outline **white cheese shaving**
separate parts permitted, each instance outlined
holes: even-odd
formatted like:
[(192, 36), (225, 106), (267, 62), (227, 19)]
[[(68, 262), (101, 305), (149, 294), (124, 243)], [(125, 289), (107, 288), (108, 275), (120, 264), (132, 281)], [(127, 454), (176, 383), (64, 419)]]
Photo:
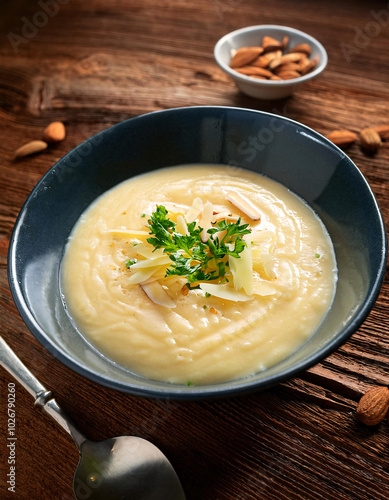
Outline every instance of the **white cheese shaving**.
[(251, 250), (251, 243), (249, 240), (245, 240), (246, 242), (246, 246), (243, 251), (239, 254), (241, 258), (236, 258), (230, 255), (229, 258), (229, 266), (233, 276), (234, 286), (235, 290), (241, 290), (242, 288), (247, 295), (252, 295), (253, 291), (253, 268)]
[(127, 282), (129, 285), (142, 283), (152, 276), (155, 272), (157, 272), (161, 270), (161, 266), (154, 266), (156, 267), (151, 267), (143, 268), (139, 270), (134, 273), (129, 277)]
[(142, 289), (151, 300), (155, 303), (162, 306), (169, 308), (174, 308), (177, 306), (174, 302), (169, 296), (161, 285), (158, 281), (154, 281), (149, 283), (141, 285)]
[(177, 232), (183, 235), (187, 235), (189, 234), (186, 221), (182, 215), (178, 215), (177, 217), (177, 221), (176, 226), (175, 228)]
[(212, 204), (208, 201), (207, 201), (203, 208), (201, 218), (199, 222), (199, 226), (203, 228), (202, 232), (201, 233), (201, 239), (204, 243), (208, 241), (209, 237), (209, 233), (206, 232), (212, 227), (211, 222), (212, 222), (213, 210)]
[(153, 281), (160, 280), (165, 280), (166, 269), (165, 268), (161, 268), (160, 270), (154, 272), (149, 278), (144, 280), (140, 283), (138, 284), (142, 285), (147, 284)]
[(224, 205), (213, 204), (213, 213), (216, 214), (222, 213), (224, 212), (231, 213), (228, 207)]
[(198, 217), (200, 214), (203, 208), (203, 202), (201, 198), (195, 198), (192, 204), (192, 205), (187, 212), (185, 216), (186, 221), (188, 224), (195, 221)]
[(164, 278), (164, 285), (165, 285), (169, 288), (173, 286), (178, 286), (181, 288), (187, 283), (187, 279), (185, 277), (173, 275), (170, 275)]
[(162, 248), (158, 249), (154, 249), (154, 247), (149, 244), (146, 244), (142, 243), (138, 245), (137, 245), (133, 248), (137, 254), (138, 254), (146, 258), (154, 258), (161, 257), (164, 255), (163, 250)]
[(141, 260), (132, 265), (131, 266), (131, 270), (136, 270), (140, 269), (145, 268), (160, 266), (164, 266), (172, 262), (170, 259), (167, 255), (155, 258), (150, 258), (143, 260)]
[(218, 222), (222, 220), (227, 220), (236, 221), (240, 218), (239, 217), (228, 212), (221, 212), (223, 213), (218, 213), (214, 214), (212, 219), (212, 223), (214, 223)]
[(274, 264), (273, 255), (269, 253), (263, 251), (259, 248), (254, 247), (252, 250), (253, 270), (259, 273), (263, 278), (272, 279), (276, 276), (274, 269)]
[(276, 275), (274, 269), (274, 264), (272, 255), (265, 253), (261, 255), (261, 259), (264, 271), (267, 277), (267, 278), (271, 279), (275, 277)]
[(227, 200), (253, 220), (261, 220), (261, 213), (258, 207), (253, 204), (247, 197), (242, 194), (235, 191), (231, 191), (227, 193), (226, 197), (226, 201)]

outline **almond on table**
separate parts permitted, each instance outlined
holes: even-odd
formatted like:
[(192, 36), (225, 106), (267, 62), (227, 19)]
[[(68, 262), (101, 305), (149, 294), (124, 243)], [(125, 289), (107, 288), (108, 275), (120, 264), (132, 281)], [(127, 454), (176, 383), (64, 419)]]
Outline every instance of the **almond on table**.
[(356, 141), (357, 139), (357, 135), (353, 132), (345, 129), (341, 129), (339, 130), (335, 130), (325, 136), (328, 139), (332, 142), (339, 147), (346, 147), (350, 145)]
[(47, 142), (39, 140), (34, 140), (25, 144), (16, 150), (13, 156), (13, 159), (17, 159), (21, 158), (44, 151), (48, 146)]
[(49, 143), (62, 141), (65, 138), (66, 134), (66, 130), (64, 124), (61, 122), (57, 121), (49, 124), (45, 129), (43, 133), (43, 137), (44, 141), (49, 142)]
[(13, 160), (18, 159), (34, 154), (42, 152), (48, 148), (49, 143), (53, 143), (61, 141), (65, 138), (66, 134), (64, 123), (56, 121), (49, 124), (44, 130), (42, 136), (43, 140), (33, 140), (23, 145), (16, 150), (13, 156)]
[(389, 410), (389, 389), (386, 387), (375, 386), (366, 392), (359, 401), (356, 412), (359, 420), (366, 425), (373, 426), (378, 424), (385, 419)]
[[(363, 150), (374, 153), (381, 147), (383, 140), (389, 139), (389, 125), (383, 124), (362, 129), (359, 133), (360, 145)], [(329, 140), (339, 147), (345, 148), (357, 141), (357, 134), (347, 129), (339, 129), (331, 132), (325, 136)]]
[(389, 124), (382, 124), (384, 125), (379, 125), (372, 127), (379, 135), (383, 141), (384, 140), (389, 139)]
[(361, 146), (366, 149), (370, 151), (377, 151), (381, 145), (382, 142), (379, 133), (373, 128), (365, 128), (360, 132), (360, 136)]

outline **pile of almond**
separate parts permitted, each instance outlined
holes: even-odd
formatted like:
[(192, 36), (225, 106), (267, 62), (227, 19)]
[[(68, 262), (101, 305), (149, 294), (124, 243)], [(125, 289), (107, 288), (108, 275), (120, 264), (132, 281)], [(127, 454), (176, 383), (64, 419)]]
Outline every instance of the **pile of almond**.
[[(366, 128), (360, 131), (359, 138), (361, 147), (366, 151), (373, 152), (377, 152), (381, 146), (383, 141), (389, 139), (389, 125), (384, 124)], [(357, 134), (351, 131), (344, 129), (335, 130), (325, 136), (332, 142), (339, 147), (345, 148), (357, 141)]]
[(310, 44), (302, 43), (288, 49), (289, 40), (288, 36), (284, 36), (281, 42), (269, 36), (264, 36), (260, 46), (244, 47), (232, 51), (231, 58), (230, 67), (239, 73), (253, 78), (265, 80), (287, 80), (297, 78), (307, 74), (315, 68), (318, 63), (318, 58), (310, 59), (311, 51)]
[(377, 425), (381, 422), (388, 416), (388, 424), (389, 422), (389, 418), (388, 414), (389, 410), (389, 388), (387, 387), (376, 386), (366, 392), (359, 401), (356, 412), (359, 420), (366, 425), (371, 426)]
[(34, 154), (44, 151), (48, 147), (49, 143), (55, 143), (61, 141), (65, 138), (66, 134), (65, 125), (61, 122), (57, 121), (49, 124), (44, 130), (42, 136), (42, 140), (34, 140), (27, 143), (22, 146), (16, 150), (13, 156), (13, 160), (18, 159)]

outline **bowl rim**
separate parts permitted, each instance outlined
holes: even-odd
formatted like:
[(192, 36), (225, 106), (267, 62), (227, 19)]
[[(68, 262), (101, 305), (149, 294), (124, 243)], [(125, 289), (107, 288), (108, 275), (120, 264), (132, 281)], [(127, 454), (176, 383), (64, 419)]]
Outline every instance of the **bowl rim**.
[[(8, 280), (13, 299), (21, 316), (29, 330), (44, 348), (65, 365), (88, 380), (119, 391), (142, 397), (178, 400), (199, 400), (231, 397), (268, 389), (311, 367), (331, 354), (353, 334), (368, 316), (378, 296), (385, 275), (388, 250), (388, 241), (384, 221), (377, 201), (369, 184), (359, 168), (341, 149), (313, 129), (295, 120), (263, 111), (231, 106), (191, 106), (154, 111), (119, 122), (93, 135), (71, 150), (56, 162), (39, 180), (26, 199), (17, 217), (10, 239), (7, 262)], [(145, 379), (153, 384), (153, 389), (133, 382), (129, 383), (118, 380), (113, 380), (108, 376), (84, 365), (59, 348), (51, 339), (35, 319), (24, 297), (22, 290), (22, 283), (18, 281), (16, 274), (16, 256), (17, 238), (22, 226), (26, 208), (31, 200), (35, 198), (35, 193), (61, 162), (66, 161), (67, 157), (99, 136), (111, 132), (117, 127), (125, 126), (126, 123), (140, 121), (162, 113), (167, 115), (184, 112), (194, 112), (202, 110), (235, 111), (277, 117), (307, 131), (315, 136), (323, 143), (348, 160), (363, 183), (375, 207), (375, 212), (380, 228), (381, 257), (376, 276), (371, 276), (370, 290), (359, 310), (350, 323), (338, 336), (330, 340), (328, 344), (318, 352), (309, 356), (292, 367), (262, 380), (252, 380), (255, 375), (217, 384), (186, 386)]]
[[(323, 72), (328, 63), (328, 55), (323, 45), (314, 37), (300, 30), (290, 27), (278, 25), (253, 25), (255, 26), (244, 27), (225, 34), (214, 46), (214, 57), (219, 67), (234, 79), (242, 82), (254, 84), (265, 87), (287, 87), (296, 84), (300, 84), (317, 76)], [(312, 71), (300, 77), (288, 80), (262, 80), (250, 77), (239, 73), (233, 69), (220, 58), (220, 50), (223, 44), (228, 40), (239, 34), (250, 32), (261, 31), (264, 29), (274, 29), (285, 32), (284, 34), (291, 33), (298, 35), (306, 39), (316, 46), (320, 53), (320, 61), (316, 68)]]

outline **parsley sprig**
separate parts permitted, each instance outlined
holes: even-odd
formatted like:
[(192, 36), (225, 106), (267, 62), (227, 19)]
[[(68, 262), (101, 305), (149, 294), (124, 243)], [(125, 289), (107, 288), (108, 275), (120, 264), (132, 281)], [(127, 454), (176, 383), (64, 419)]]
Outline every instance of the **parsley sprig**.
[[(198, 287), (198, 282), (217, 280), (228, 280), (226, 276), (228, 269), (228, 255), (239, 258), (246, 245), (243, 236), (250, 233), (249, 224), (241, 224), (241, 220), (229, 223), (225, 219), (219, 222), (208, 230), (209, 237), (205, 243), (201, 238), (202, 229), (194, 222), (187, 224), (188, 234), (184, 236), (175, 230), (177, 224), (168, 218), (168, 213), (164, 205), (158, 205), (148, 221), (151, 237), (146, 240), (157, 249), (162, 248), (164, 253), (168, 255), (172, 263), (166, 270), (166, 276), (183, 276), (187, 278), (187, 287), (192, 288)], [(225, 233), (222, 238), (217, 238), (217, 233)]]

